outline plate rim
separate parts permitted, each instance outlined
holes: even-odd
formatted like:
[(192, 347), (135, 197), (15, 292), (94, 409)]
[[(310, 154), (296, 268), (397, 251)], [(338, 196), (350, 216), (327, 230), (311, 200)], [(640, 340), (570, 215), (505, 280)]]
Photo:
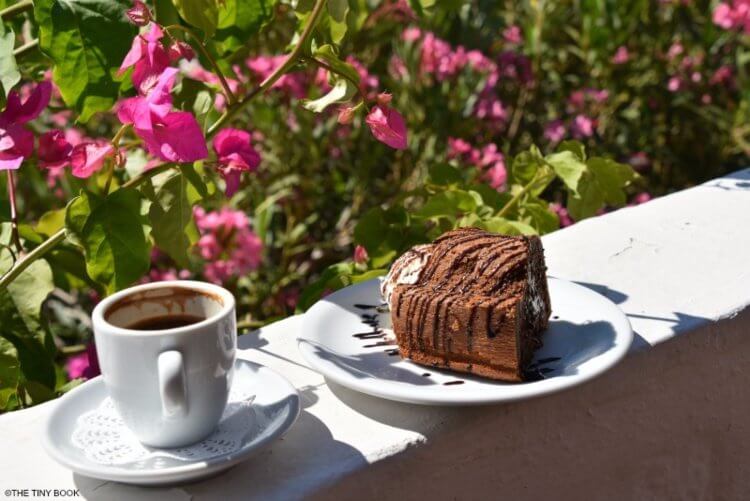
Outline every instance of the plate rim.
[(57, 447), (52, 437), (54, 433), (56, 417), (66, 411), (70, 401), (77, 399), (80, 393), (106, 390), (102, 376), (98, 376), (89, 380), (68, 392), (53, 403), (54, 407), (47, 415), (40, 438), (44, 450), (52, 459), (75, 473), (92, 478), (138, 485), (159, 485), (207, 477), (236, 465), (288, 432), (301, 414), (301, 399), (298, 391), (286, 378), (270, 367), (239, 357), (234, 362), (248, 364), (257, 369), (264, 369), (277, 379), (279, 384), (285, 387), (291, 400), (289, 401), (290, 413), (273, 432), (253, 445), (227, 455), (156, 470), (135, 470), (107, 465), (92, 465), (70, 458)]
[[(513, 388), (528, 388), (533, 385), (533, 390), (523, 391), (515, 391), (506, 395), (490, 395), (484, 398), (455, 398), (461, 394), (444, 392), (442, 394), (421, 396), (413, 393), (413, 387), (399, 388), (401, 382), (385, 380), (376, 376), (361, 380), (354, 378), (340, 376), (339, 371), (331, 370), (324, 364), (320, 364), (318, 358), (307, 345), (312, 344), (310, 339), (305, 337), (308, 315), (315, 315), (325, 301), (320, 300), (307, 310), (298, 328), (297, 339), (298, 350), (307, 364), (325, 378), (341, 386), (369, 395), (389, 400), (422, 405), (451, 406), (468, 406), (489, 405), (535, 398), (566, 390), (585, 383), (600, 376), (618, 364), (627, 354), (633, 342), (634, 334), (627, 315), (610, 299), (591, 289), (572, 281), (548, 276), (548, 282), (554, 282), (578, 289), (583, 293), (592, 295), (605, 302), (616, 310), (623, 329), (616, 329), (615, 343), (612, 348), (597, 356), (607, 354), (609, 359), (605, 364), (583, 376), (572, 375), (561, 379), (552, 378), (539, 381), (515, 384), (498, 383), (498, 387)], [(328, 301), (345, 295), (347, 291), (357, 287), (373, 287), (375, 282), (379, 282), (381, 278), (374, 278), (339, 290), (327, 297)], [(373, 380), (380, 383), (372, 385)]]

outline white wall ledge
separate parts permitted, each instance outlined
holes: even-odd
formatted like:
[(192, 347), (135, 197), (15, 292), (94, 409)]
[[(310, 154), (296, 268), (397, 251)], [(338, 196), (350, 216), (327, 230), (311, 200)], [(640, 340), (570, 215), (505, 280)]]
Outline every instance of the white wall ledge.
[[(750, 269), (746, 264), (750, 240), (750, 169), (691, 189), (581, 223), (544, 237), (549, 274), (588, 285), (616, 302), (626, 312), (638, 336), (632, 354), (611, 371), (582, 387), (539, 399), (481, 408), (447, 408), (412, 406), (365, 396), (326, 382), (304, 364), (296, 349), (295, 335), (303, 320), (296, 316), (240, 338), (241, 356), (272, 367), (290, 379), (302, 393), (304, 409), (298, 422), (286, 436), (258, 456), (211, 480), (169, 488), (145, 489), (77, 476), (50, 460), (37, 441), (51, 403), (0, 417), (0, 488), (76, 488), (89, 499), (295, 499), (310, 497), (330, 499), (448, 498), (567, 499), (658, 499), (741, 499), (750, 487), (746, 451), (750, 450), (750, 401), (742, 375), (750, 363), (750, 309)], [(681, 340), (650, 348), (678, 335)]]

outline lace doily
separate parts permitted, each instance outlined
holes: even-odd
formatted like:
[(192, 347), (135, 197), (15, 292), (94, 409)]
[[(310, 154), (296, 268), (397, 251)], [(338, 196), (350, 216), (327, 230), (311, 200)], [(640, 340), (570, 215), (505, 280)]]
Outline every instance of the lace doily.
[(236, 381), (230, 392), (227, 405), (215, 431), (205, 439), (197, 443), (180, 448), (170, 449), (154, 448), (141, 444), (123, 422), (109, 397), (105, 398), (98, 407), (79, 416), (71, 440), (74, 445), (81, 450), (88, 460), (103, 465), (126, 465), (140, 469), (149, 469), (172, 466), (185, 462), (199, 461), (238, 451), (244, 444), (255, 421), (255, 414), (252, 407), (254, 396), (247, 388), (238, 388)]

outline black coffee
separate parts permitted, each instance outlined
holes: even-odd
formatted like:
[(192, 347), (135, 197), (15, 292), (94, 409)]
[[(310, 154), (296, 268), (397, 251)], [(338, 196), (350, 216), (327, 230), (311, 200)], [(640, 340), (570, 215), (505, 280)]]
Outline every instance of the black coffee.
[(161, 316), (141, 319), (127, 326), (126, 329), (137, 330), (162, 330), (169, 329), (191, 325), (205, 320), (205, 317), (187, 314), (172, 314)]

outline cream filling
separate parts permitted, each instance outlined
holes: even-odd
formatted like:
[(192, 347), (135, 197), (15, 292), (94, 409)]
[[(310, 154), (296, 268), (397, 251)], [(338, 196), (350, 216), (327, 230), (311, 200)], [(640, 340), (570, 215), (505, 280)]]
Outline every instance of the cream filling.
[(393, 292), (398, 285), (408, 284), (413, 285), (418, 282), (424, 267), (427, 263), (432, 254), (430, 244), (416, 246), (399, 257), (392, 265), (389, 272), (381, 284), (381, 294), (385, 302), (390, 305)]

